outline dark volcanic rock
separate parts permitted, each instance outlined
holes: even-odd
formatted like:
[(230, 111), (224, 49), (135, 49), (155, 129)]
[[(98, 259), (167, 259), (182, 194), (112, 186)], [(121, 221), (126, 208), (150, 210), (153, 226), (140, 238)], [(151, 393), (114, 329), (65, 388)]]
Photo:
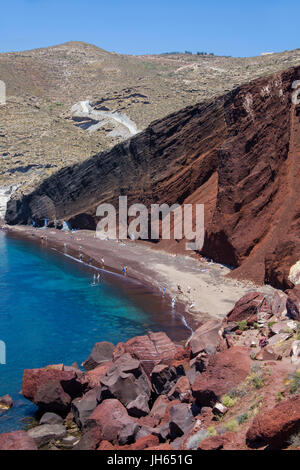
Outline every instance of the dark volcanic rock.
[(63, 418), (60, 416), (54, 413), (48, 412), (46, 412), (42, 417), (40, 420), (39, 424), (41, 425), (46, 424), (63, 424)]
[(74, 419), (79, 428), (82, 428), (85, 424), (87, 420), (94, 410), (98, 405), (97, 399), (101, 390), (101, 387), (96, 387), (86, 393), (83, 397), (75, 399), (72, 403), (72, 410), (74, 417)]
[(300, 321), (300, 285), (296, 285), (293, 290), (291, 290), (287, 291), (288, 295), (287, 301), (286, 304), (287, 309), (287, 313), (289, 317), (297, 321)]
[(112, 355), (114, 347), (115, 346), (111, 343), (107, 342), (100, 342), (95, 344), (87, 360), (83, 363), (83, 367), (87, 370), (95, 369), (96, 367), (105, 362), (113, 360), (112, 359)]
[(151, 385), (147, 376), (141, 366), (140, 362), (127, 353), (125, 353), (116, 360), (101, 380), (101, 389), (99, 397), (99, 403), (107, 398), (116, 398), (126, 407), (132, 402), (136, 400), (141, 395), (150, 398), (151, 392)]
[(144, 394), (140, 394), (137, 398), (128, 404), (126, 408), (127, 408), (128, 414), (131, 416), (138, 417), (146, 416), (150, 413), (149, 404), (149, 396)]
[(164, 364), (160, 364), (155, 366), (151, 374), (151, 381), (153, 389), (157, 395), (168, 394), (172, 387), (174, 382), (177, 377), (174, 369)]
[(191, 430), (194, 422), (194, 418), (193, 414), (191, 410), (191, 406), (187, 404), (183, 404), (175, 404), (170, 407), (170, 423), (169, 423), (171, 439), (173, 440), (178, 437), (180, 437), (186, 433)]
[(41, 446), (46, 444), (53, 440), (61, 439), (66, 436), (67, 432), (65, 427), (61, 424), (44, 424), (33, 428), (28, 431), (28, 435), (33, 439), (38, 446)]

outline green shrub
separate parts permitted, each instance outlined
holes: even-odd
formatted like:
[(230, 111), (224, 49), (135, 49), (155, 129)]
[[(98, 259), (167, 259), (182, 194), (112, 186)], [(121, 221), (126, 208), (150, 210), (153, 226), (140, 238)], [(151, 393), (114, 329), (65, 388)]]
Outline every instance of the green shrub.
[(246, 413), (243, 413), (239, 415), (238, 414), (237, 421), (239, 425), (240, 425), (244, 423), (244, 422), (248, 420), (249, 417), (248, 412), (244, 412)]
[(300, 386), (300, 371), (298, 371), (293, 374), (289, 376), (289, 388), (290, 394), (296, 394)]
[(238, 423), (236, 419), (231, 419), (231, 420), (224, 424), (225, 428), (229, 431), (233, 432), (237, 432), (238, 428)]
[(224, 406), (228, 407), (226, 408), (230, 408), (232, 407), (237, 403), (238, 399), (239, 398), (233, 398), (228, 394), (226, 395), (224, 395), (221, 400)]
[(245, 331), (248, 327), (247, 322), (246, 320), (241, 320), (243, 321), (238, 321), (237, 323), (238, 325), (238, 329), (241, 331)]

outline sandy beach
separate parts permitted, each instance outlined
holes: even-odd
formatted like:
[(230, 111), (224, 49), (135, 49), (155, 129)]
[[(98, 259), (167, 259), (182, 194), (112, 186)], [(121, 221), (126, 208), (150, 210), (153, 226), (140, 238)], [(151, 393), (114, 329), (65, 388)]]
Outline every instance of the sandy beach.
[(205, 260), (199, 260), (187, 255), (171, 254), (154, 248), (152, 244), (147, 242), (134, 241), (100, 240), (95, 237), (95, 232), (84, 230), (73, 232), (51, 229), (39, 229), (30, 227), (18, 226), (11, 227), (3, 226), (4, 230), (13, 236), (19, 236), (42, 244), (47, 248), (55, 248), (62, 253), (80, 259), (80, 254), (84, 262), (89, 263), (109, 271), (122, 273), (122, 267), (127, 266), (127, 277), (137, 280), (162, 294), (165, 288), (165, 296), (175, 300), (176, 305), (180, 305), (184, 310), (184, 314), (191, 316), (196, 324), (211, 318), (223, 318), (232, 308), (237, 300), (249, 291), (256, 290), (270, 295), (274, 290), (270, 285), (257, 286), (247, 281), (241, 282), (225, 276), (231, 271), (225, 266)]

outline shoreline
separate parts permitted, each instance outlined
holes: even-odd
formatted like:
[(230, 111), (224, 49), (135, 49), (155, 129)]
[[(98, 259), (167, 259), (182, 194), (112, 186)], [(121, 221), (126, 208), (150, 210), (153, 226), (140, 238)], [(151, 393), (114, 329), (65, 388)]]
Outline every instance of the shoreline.
[[(226, 276), (230, 269), (220, 264), (208, 261), (204, 259), (200, 260), (190, 256), (179, 254), (175, 255), (155, 248), (150, 242), (139, 241), (100, 240), (95, 237), (95, 231), (79, 230), (75, 232), (46, 228), (42, 229), (24, 226), (13, 226), (3, 225), (2, 230), (9, 235), (28, 240), (41, 244), (47, 249), (53, 249), (66, 256), (70, 257), (75, 262), (80, 262), (79, 255), (82, 254), (84, 262), (89, 266), (89, 261), (92, 260), (92, 267), (122, 276), (122, 267), (127, 266), (127, 279), (132, 280), (154, 291), (154, 293), (166, 298), (171, 303), (171, 299), (175, 298), (175, 310), (183, 316), (183, 326), (191, 330), (195, 329), (197, 325), (213, 318), (221, 320), (233, 307), (236, 302), (246, 293), (255, 290), (269, 295), (277, 289), (267, 285), (258, 286), (251, 282), (245, 281), (239, 281)], [(180, 285), (181, 292), (177, 289)], [(101, 260), (104, 259), (104, 266)]]

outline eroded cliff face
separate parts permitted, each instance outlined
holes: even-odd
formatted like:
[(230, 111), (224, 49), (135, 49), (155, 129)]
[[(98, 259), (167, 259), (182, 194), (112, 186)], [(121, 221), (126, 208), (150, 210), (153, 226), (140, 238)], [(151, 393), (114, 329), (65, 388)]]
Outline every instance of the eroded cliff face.
[[(139, 202), (149, 206), (153, 203), (205, 203), (205, 226), (206, 232), (203, 253), (217, 261), (233, 266), (232, 276), (251, 279), (256, 282), (269, 282), (278, 287), (293, 287), (288, 279), (291, 266), (298, 261), (300, 249), (299, 167), (300, 147), (300, 107), (292, 102), (293, 82), (300, 79), (300, 66), (266, 78), (260, 79), (239, 88), (215, 100), (202, 103), (184, 109), (150, 125), (147, 129), (129, 140), (80, 164), (63, 169), (46, 180), (32, 193), (9, 202), (5, 218), (9, 224), (27, 223), (33, 220), (69, 220), (75, 228), (94, 228), (97, 222), (96, 209), (99, 204), (105, 202), (117, 204), (119, 195), (127, 195), (129, 204)], [(167, 248), (177, 243), (161, 241), (162, 247)]]

